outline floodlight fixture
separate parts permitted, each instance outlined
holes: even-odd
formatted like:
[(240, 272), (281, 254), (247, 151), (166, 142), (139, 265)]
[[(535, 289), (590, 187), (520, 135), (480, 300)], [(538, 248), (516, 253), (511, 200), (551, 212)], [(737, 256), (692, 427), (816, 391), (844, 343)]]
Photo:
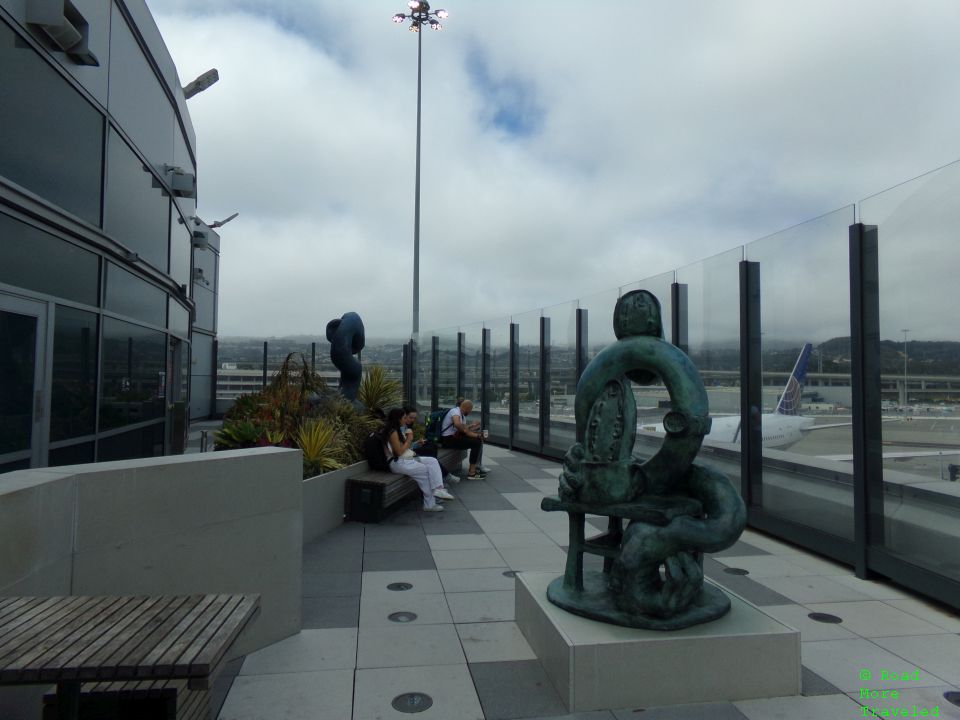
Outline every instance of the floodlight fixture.
[(209, 70), (202, 74), (183, 88), (184, 95), (185, 99), (189, 99), (213, 85), (219, 80), (219, 75), (216, 68)]

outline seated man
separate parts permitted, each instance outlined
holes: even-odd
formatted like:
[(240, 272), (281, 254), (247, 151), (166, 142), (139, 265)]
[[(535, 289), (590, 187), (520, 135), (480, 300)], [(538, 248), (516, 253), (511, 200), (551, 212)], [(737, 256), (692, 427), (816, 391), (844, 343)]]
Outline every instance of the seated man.
[(449, 411), (442, 422), (440, 443), (444, 448), (463, 449), (469, 449), (469, 458), (468, 479), (483, 479), (486, 475), (486, 470), (479, 464), (482, 456), (483, 440), (479, 422), (467, 423), (465, 419), (472, 411), (473, 403), (469, 400), (462, 400), (458, 405)]

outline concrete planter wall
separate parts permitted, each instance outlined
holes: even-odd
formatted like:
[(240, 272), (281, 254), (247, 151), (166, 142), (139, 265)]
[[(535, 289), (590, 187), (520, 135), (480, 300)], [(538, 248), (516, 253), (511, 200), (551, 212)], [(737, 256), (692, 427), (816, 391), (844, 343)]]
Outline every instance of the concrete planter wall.
[(351, 477), (367, 470), (367, 461), (362, 461), (341, 469), (304, 479), (302, 485), (303, 529), (303, 543), (306, 544), (343, 523), (344, 516), (346, 480)]

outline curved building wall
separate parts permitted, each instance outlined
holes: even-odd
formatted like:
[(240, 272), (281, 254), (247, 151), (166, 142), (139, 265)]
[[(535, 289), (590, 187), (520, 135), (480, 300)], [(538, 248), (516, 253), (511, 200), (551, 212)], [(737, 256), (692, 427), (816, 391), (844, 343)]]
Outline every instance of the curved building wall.
[(195, 137), (176, 69), (143, 0), (0, 0), (0, 263), (0, 434), (0, 473), (16, 469), (129, 458), (183, 452), (188, 418), (209, 415), (210, 396), (190, 395), (191, 343), (212, 347), (215, 338), (219, 238), (196, 218)]

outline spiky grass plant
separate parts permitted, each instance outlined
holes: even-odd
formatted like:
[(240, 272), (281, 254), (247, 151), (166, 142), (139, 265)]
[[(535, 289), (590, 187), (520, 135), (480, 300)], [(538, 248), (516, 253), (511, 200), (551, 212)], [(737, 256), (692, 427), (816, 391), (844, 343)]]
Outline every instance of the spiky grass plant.
[(402, 396), (402, 386), (400, 382), (388, 376), (384, 367), (379, 365), (372, 365), (364, 374), (359, 387), (357, 395), (358, 401), (363, 404), (371, 415), (385, 414), (387, 410), (400, 404)]

